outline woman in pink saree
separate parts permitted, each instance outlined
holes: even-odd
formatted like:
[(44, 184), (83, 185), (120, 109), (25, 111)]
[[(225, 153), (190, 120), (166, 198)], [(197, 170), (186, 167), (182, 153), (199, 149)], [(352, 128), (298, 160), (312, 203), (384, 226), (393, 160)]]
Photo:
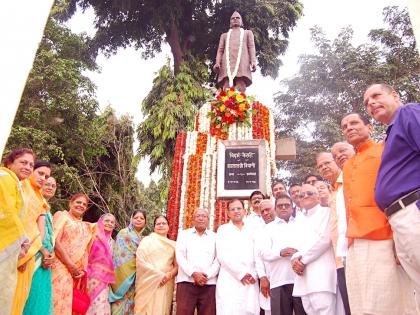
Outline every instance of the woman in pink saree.
[(56, 259), (52, 269), (53, 298), (54, 310), (54, 315), (72, 315), (72, 305), (74, 280), (82, 278), (87, 267), (89, 247), (91, 243), (93, 232), (93, 224), (81, 220), (88, 207), (88, 197), (82, 193), (77, 193), (71, 197), (68, 211), (59, 211), (55, 213), (53, 218), (55, 241), (55, 249)]
[(112, 233), (115, 227), (115, 218), (111, 213), (106, 213), (98, 220), (97, 227), (97, 231), (89, 254), (87, 271), (88, 273), (88, 293), (91, 300), (87, 315), (111, 315), (111, 310), (109, 300), (109, 284), (115, 282), (115, 274), (112, 253), (112, 249), (114, 242), (112, 238)]

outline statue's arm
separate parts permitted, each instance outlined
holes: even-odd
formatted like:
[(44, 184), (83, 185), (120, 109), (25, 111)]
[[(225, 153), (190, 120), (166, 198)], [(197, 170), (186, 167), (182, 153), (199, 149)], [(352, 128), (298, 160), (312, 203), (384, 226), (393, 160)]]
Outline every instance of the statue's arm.
[(256, 52), (253, 32), (249, 30), (247, 30), (247, 43), (248, 53), (250, 58), (250, 62), (251, 70), (254, 71), (256, 70)]
[(223, 33), (220, 38), (220, 39), (217, 51), (216, 60), (214, 67), (215, 72), (218, 72), (220, 68), (221, 64), (221, 62), (225, 49), (226, 37), (226, 33)]

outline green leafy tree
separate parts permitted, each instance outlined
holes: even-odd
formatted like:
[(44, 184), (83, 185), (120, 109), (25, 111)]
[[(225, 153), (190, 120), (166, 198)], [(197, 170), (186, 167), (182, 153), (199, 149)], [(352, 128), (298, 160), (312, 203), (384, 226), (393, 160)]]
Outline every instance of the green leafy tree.
[[(386, 7), (384, 11), (384, 20), (389, 27), (382, 29), (372, 30), (369, 34), (371, 42), (356, 47), (352, 45), (353, 29), (349, 27), (343, 29), (333, 41), (328, 40), (318, 27), (312, 28), (312, 40), (317, 50), (315, 54), (300, 56), (300, 71), (292, 78), (282, 82), (286, 88), (284, 92), (280, 92), (276, 95), (275, 102), (279, 113), (276, 124), (280, 135), (294, 136), (297, 140), (297, 160), (281, 162), (280, 167), (290, 171), (292, 175), (292, 180), (300, 180), (307, 174), (314, 171), (315, 157), (317, 152), (329, 149), (332, 144), (343, 139), (340, 127), (341, 118), (348, 112), (365, 112), (362, 102), (363, 94), (368, 85), (377, 82), (388, 82), (401, 92), (404, 101), (418, 100), (420, 95), (418, 88), (420, 76), (420, 61), (407, 11), (394, 7)], [(381, 133), (384, 129), (378, 128), (377, 135)]]
[(115, 53), (118, 48), (132, 45), (142, 51), (143, 58), (151, 58), (161, 51), (162, 45), (166, 44), (170, 46), (174, 64), (166, 63), (157, 73), (152, 89), (141, 105), (145, 119), (138, 128), (138, 137), (140, 144), (138, 153), (140, 157), (150, 156), (151, 172), (158, 168), (166, 183), (162, 185), (161, 198), (165, 200), (169, 187), (169, 182), (176, 135), (181, 130), (191, 129), (197, 108), (201, 106), (208, 96), (206, 87), (210, 77), (215, 78), (210, 69), (214, 62), (220, 35), (228, 29), (230, 17), (235, 9), (243, 13), (245, 27), (254, 30), (258, 61), (262, 74), (276, 77), (281, 63), (280, 56), (287, 49), (289, 32), (295, 25), (302, 12), (302, 5), (296, 0), (259, 1), (255, 0), (203, 1), (168, 0), (164, 1), (146, 0), (138, 1), (128, 0), (99, 1), (95, 0), (71, 0), (65, 19), (71, 16), (79, 5), (84, 9), (91, 7), (95, 10), (95, 26), (97, 31), (91, 46), (94, 52), (102, 51), (108, 55)]
[(98, 115), (98, 105), (95, 99), (95, 85), (82, 73), (86, 70), (94, 70), (98, 67), (89, 51), (89, 37), (72, 34), (69, 29), (58, 22), (56, 16), (60, 11), (60, 7), (55, 6), (48, 21), (40, 46), (36, 54), (33, 66), (27, 81), (7, 145), (7, 151), (17, 147), (32, 147), (40, 159), (49, 160), (55, 164), (53, 176), (57, 179), (59, 186), (58, 193), (52, 204), (53, 211), (67, 208), (68, 196), (77, 191), (83, 191), (91, 197), (93, 204), (87, 216), (92, 220), (96, 220), (100, 214), (106, 211), (115, 213), (119, 222), (124, 222), (132, 207), (138, 205), (137, 183), (134, 176), (138, 161), (134, 156), (133, 147), (135, 129), (130, 117), (117, 118), (111, 109), (106, 109), (104, 113)]

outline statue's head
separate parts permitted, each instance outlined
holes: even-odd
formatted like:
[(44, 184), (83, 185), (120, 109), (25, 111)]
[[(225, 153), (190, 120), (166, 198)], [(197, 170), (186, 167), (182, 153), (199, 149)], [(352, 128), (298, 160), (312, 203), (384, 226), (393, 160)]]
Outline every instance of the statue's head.
[(243, 26), (243, 24), (241, 16), (236, 10), (232, 15), (230, 19), (230, 28), (235, 27), (239, 27)]

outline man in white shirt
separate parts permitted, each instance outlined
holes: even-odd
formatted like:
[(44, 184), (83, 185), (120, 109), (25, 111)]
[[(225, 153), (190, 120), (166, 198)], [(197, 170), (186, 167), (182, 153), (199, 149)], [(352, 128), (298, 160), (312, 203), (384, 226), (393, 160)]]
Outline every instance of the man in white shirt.
[(197, 315), (216, 315), (216, 309), (215, 291), (217, 278), (220, 266), (216, 256), (216, 234), (208, 229), (209, 219), (209, 214), (207, 209), (198, 208), (194, 213), (193, 218), (193, 227), (180, 232), (176, 245), (176, 259), (178, 264), (177, 287), (176, 297), (177, 301), (177, 314), (189, 315), (193, 315), (197, 308)]
[(307, 184), (303, 184), (300, 194), (301, 205), (304, 210), (302, 215), (297, 219), (296, 226), (297, 238), (295, 236), (297, 252), (292, 255), (292, 268), (296, 274), (294, 283), (293, 296), (297, 296), (302, 298), (302, 303), (307, 314), (336, 315), (336, 297), (337, 277), (335, 260), (332, 243), (330, 237), (329, 224), (330, 212), (329, 208), (320, 206), (317, 190), (314, 186)]
[(252, 208), (249, 214), (249, 215), (246, 216), (245, 221), (248, 225), (253, 226), (254, 229), (258, 229), (263, 228), (265, 224), (264, 221), (261, 216), (260, 205), (262, 201), (266, 198), (262, 192), (257, 190), (251, 193), (249, 200), (250, 204)]
[(271, 315), (292, 315), (294, 310), (294, 315), (306, 315), (300, 298), (292, 296), (293, 289), (294, 275), (291, 265), (290, 258), (297, 250), (290, 247), (294, 242), (294, 222), (295, 218), (292, 216), (293, 210), (291, 198), (286, 194), (281, 194), (276, 201), (276, 206), (275, 210), (277, 215), (272, 222), (268, 223), (265, 229), (267, 236), (266, 242), (261, 252), (266, 268), (266, 272), (270, 281), (270, 293)]
[(256, 269), (259, 280), (260, 289), (259, 300), (260, 306), (263, 314), (267, 315), (271, 315), (270, 306), (270, 284), (267, 272), (267, 266), (262, 257), (262, 252), (263, 248), (267, 245), (268, 239), (268, 235), (266, 231), (267, 224), (273, 221), (275, 217), (274, 204), (270, 199), (266, 199), (261, 201), (260, 206), (260, 210), (261, 216), (265, 223), (262, 229), (257, 234), (255, 238), (254, 251), (256, 265)]
[(220, 264), (220, 269), (216, 287), (216, 309), (218, 315), (231, 315), (235, 314), (246, 315), (258, 315), (260, 311), (258, 299), (258, 292), (257, 275), (255, 267), (254, 250), (254, 231), (244, 220), (246, 213), (242, 200), (234, 199), (228, 202), (228, 215), (230, 222), (220, 226), (217, 232), (216, 239), (216, 246), (217, 258)]

